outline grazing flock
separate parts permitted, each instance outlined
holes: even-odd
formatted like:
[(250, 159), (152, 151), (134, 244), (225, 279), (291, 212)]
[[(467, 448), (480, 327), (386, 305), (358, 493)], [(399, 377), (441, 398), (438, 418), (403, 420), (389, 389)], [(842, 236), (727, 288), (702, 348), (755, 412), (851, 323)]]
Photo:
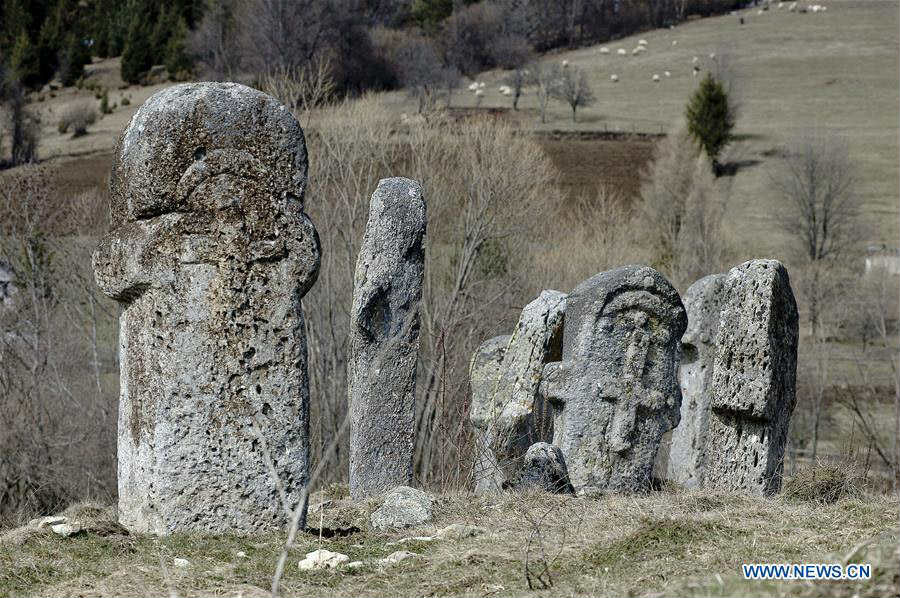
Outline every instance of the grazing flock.
[[(775, 3), (765, 2), (760, 4), (755, 14), (759, 16), (763, 15), (773, 7), (775, 11), (784, 10), (788, 12), (805, 14), (810, 13), (823, 13), (827, 11), (827, 6), (818, 4), (803, 4), (796, 2), (779, 2)], [(623, 57), (632, 56), (640, 56), (650, 51), (650, 45), (647, 39), (638, 39), (637, 45), (630, 50), (624, 47), (615, 48), (615, 55)], [(670, 78), (679, 72), (677, 65), (673, 65), (670, 70), (664, 70), (661, 74), (657, 72), (646, 73), (653, 83), (661, 83), (664, 78)], [(691, 77), (698, 77), (704, 68), (705, 59), (701, 58), (695, 54), (691, 59)], [(473, 81), (467, 89), (480, 99), (485, 94), (485, 82)], [(498, 92), (503, 96), (511, 96), (515, 93), (510, 86), (505, 84), (498, 87)], [(613, 54), (613, 50), (607, 46), (601, 46), (597, 52), (601, 55), (608, 56)], [(618, 83), (622, 80), (620, 73), (614, 72), (609, 75), (609, 82)], [(563, 59), (560, 64), (563, 68), (567, 68), (571, 65), (569, 59)], [(716, 53), (709, 53), (708, 58), (713, 64), (716, 60)], [(740, 25), (745, 25), (745, 16), (739, 16)], [(678, 40), (672, 40), (671, 45), (678, 46)], [(737, 16), (739, 12), (733, 11), (730, 15)]]

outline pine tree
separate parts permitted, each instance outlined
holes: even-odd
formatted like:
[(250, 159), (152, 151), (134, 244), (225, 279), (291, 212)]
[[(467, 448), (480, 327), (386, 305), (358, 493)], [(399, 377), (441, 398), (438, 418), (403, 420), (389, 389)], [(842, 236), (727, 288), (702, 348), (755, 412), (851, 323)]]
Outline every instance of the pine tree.
[(690, 134), (695, 138), (712, 161), (714, 167), (718, 169), (718, 158), (721, 151), (732, 140), (732, 130), (734, 126), (734, 117), (727, 93), (721, 83), (708, 73), (689, 102), (686, 111), (686, 117)]
[(27, 33), (23, 30), (16, 40), (15, 44), (10, 54), (9, 66), (12, 77), (27, 87), (34, 87), (42, 82), (39, 57), (37, 52), (37, 48), (32, 44)]
[(166, 43), (164, 54), (164, 63), (168, 72), (170, 79), (176, 80), (186, 77), (191, 69), (192, 65), (187, 50), (188, 26), (182, 17)]
[(135, 4), (135, 8), (132, 13), (121, 61), (121, 75), (123, 80), (132, 84), (138, 84), (144, 75), (150, 70), (154, 63), (153, 42), (150, 27), (152, 20), (148, 18), (148, 11), (144, 10), (144, 6), (140, 2)]

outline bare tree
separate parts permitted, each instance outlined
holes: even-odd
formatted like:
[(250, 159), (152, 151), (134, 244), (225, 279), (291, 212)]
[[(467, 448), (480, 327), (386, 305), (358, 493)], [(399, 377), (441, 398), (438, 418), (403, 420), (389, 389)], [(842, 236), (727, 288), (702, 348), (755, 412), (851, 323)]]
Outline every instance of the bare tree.
[(246, 60), (254, 72), (271, 72), (281, 69), (301, 67), (311, 60), (333, 32), (330, 27), (330, 17), (334, 15), (332, 2), (320, 0), (251, 0), (243, 4), (239, 17), (244, 38)]
[(202, 70), (204, 77), (213, 80), (230, 80), (235, 78), (241, 64), (241, 48), (237, 38), (237, 0), (210, 0), (202, 21), (190, 35), (188, 42), (189, 51)]
[(595, 102), (596, 98), (588, 82), (585, 72), (572, 66), (560, 69), (558, 82), (551, 88), (551, 95), (557, 99), (568, 104), (572, 111), (573, 122), (576, 122), (576, 108), (590, 106)]
[(846, 257), (859, 239), (858, 201), (855, 191), (857, 181), (846, 143), (838, 138), (820, 135), (811, 135), (794, 142), (789, 146), (779, 166), (770, 173), (770, 185), (781, 201), (775, 213), (778, 225), (787, 233), (810, 272), (808, 291), (808, 318), (812, 335), (818, 335), (822, 300), (829, 291), (823, 280), (822, 270), (832, 261)]
[(554, 96), (556, 88), (562, 75), (562, 69), (559, 64), (553, 63), (545, 63), (535, 62), (528, 69), (531, 75), (530, 79), (532, 84), (536, 86), (536, 95), (539, 105), (541, 122), (546, 123), (546, 110), (550, 100)]
[(446, 66), (442, 61), (431, 42), (424, 37), (416, 36), (404, 40), (395, 51), (391, 61), (398, 67), (401, 82), (411, 96), (416, 99), (419, 114), (424, 112), (433, 102), (440, 91), (447, 89), (449, 94), (458, 84), (459, 76), (455, 68)]

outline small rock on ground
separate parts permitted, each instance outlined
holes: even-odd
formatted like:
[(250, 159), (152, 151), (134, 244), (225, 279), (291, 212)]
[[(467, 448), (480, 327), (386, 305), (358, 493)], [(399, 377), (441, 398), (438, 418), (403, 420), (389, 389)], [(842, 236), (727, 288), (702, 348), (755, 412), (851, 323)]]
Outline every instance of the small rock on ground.
[(190, 561), (186, 559), (182, 558), (173, 558), (173, 566), (180, 568), (186, 568), (190, 566)]
[(386, 557), (380, 560), (380, 564), (388, 565), (395, 564), (407, 559), (420, 556), (420, 555), (406, 551), (397, 551), (392, 553)]
[(56, 534), (63, 537), (70, 537), (80, 533), (83, 531), (82, 527), (77, 523), (73, 522), (71, 523), (59, 523), (50, 525), (50, 529)]
[(301, 570), (321, 569), (328, 568), (334, 568), (350, 561), (347, 555), (322, 549), (315, 551), (308, 553), (304, 559), (299, 561), (298, 565)]
[(420, 490), (404, 486), (398, 486), (386, 493), (382, 506), (371, 514), (370, 521), (374, 529), (379, 530), (383, 529), (412, 527), (426, 523), (432, 519), (433, 496)]

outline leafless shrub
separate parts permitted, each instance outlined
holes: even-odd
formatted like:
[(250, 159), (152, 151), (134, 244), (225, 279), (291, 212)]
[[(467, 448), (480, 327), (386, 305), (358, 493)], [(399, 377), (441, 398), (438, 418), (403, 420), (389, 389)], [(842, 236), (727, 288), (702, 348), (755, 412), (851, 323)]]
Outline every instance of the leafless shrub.
[(38, 167), (5, 174), (0, 190), (0, 259), (12, 265), (17, 291), (13, 308), (0, 312), (0, 518), (17, 510), (48, 512), (77, 498), (96, 497), (108, 500), (114, 492), (115, 450), (115, 383), (107, 373), (115, 368), (115, 308), (95, 292), (89, 264), (94, 237), (77, 237), (78, 221), (50, 185), (46, 171)]
[(811, 502), (821, 504), (832, 504), (843, 498), (859, 498), (865, 494), (865, 473), (858, 471), (857, 465), (851, 461), (833, 464), (825, 463), (819, 463), (814, 461), (814, 465), (806, 467), (795, 475), (787, 479), (782, 490), (783, 497), (788, 500)]
[(88, 127), (96, 122), (98, 115), (96, 110), (91, 103), (85, 102), (80, 102), (69, 106), (63, 113), (60, 118), (58, 125), (58, 131), (62, 134), (66, 134), (71, 128), (73, 138), (79, 137), (85, 135)]
[(335, 84), (331, 72), (331, 65), (326, 57), (319, 55), (310, 62), (300, 67), (280, 67), (262, 77), (260, 85), (262, 90), (277, 98), (300, 119), (305, 114), (307, 128), (310, 123), (312, 109), (319, 107), (331, 100), (335, 91)]
[(684, 287), (703, 276), (717, 271), (723, 267), (728, 250), (726, 240), (722, 233), (722, 224), (727, 206), (724, 196), (723, 183), (717, 183), (709, 160), (685, 129), (680, 128), (659, 142), (653, 161), (643, 176), (640, 206), (642, 225), (650, 230), (649, 240), (655, 255), (652, 264), (670, 276), (676, 285)]

